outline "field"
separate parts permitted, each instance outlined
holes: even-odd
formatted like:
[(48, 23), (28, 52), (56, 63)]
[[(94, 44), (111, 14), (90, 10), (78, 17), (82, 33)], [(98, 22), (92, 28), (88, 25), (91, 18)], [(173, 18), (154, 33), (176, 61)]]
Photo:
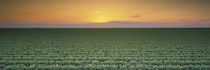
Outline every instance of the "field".
[(115, 29), (107, 29), (103, 28), (99, 29), (88, 29), (82, 28), (84, 29), (0, 29), (0, 70), (49, 70), (210, 70), (210, 29), (153, 29), (128, 29), (130, 28), (124, 29), (117, 28)]

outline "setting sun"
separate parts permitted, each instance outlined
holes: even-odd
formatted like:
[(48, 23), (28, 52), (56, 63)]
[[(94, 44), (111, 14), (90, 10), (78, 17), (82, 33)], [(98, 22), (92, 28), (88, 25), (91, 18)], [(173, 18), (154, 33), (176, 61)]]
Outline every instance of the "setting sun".
[(112, 19), (110, 15), (111, 14), (108, 14), (102, 11), (97, 11), (99, 10), (95, 11), (94, 12), (91, 16), (90, 18), (90, 22), (98, 23), (102, 23), (112, 21), (111, 19)]
[(95, 16), (92, 20), (92, 22), (101, 23), (105, 22), (109, 22), (110, 20), (110, 18), (106, 16), (102, 16), (104, 15), (100, 16)]

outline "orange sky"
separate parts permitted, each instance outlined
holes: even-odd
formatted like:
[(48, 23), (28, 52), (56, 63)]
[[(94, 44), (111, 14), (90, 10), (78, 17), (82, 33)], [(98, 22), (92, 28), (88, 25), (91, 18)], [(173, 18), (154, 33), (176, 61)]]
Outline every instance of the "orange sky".
[(208, 24), (210, 20), (210, 8), (209, 10), (210, 4), (210, 0), (1, 0), (0, 3), (0, 22), (15, 23), (43, 23), (58, 24), (62, 23), (67, 24), (74, 24), (95, 23), (103, 23), (116, 21), (125, 22), (167, 22), (172, 23), (186, 22), (186, 24), (190, 24), (192, 22), (196, 22), (199, 24)]

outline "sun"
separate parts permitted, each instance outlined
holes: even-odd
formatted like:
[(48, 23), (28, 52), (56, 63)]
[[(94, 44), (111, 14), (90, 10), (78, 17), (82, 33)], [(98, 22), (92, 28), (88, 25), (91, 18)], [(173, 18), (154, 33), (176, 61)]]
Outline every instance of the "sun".
[(91, 17), (91, 20), (89, 21), (96, 23), (103, 23), (111, 21), (111, 17), (107, 14), (102, 11), (100, 11), (96, 10), (96, 12), (95, 10)]
[(93, 22), (101, 23), (108, 22), (111, 20), (107, 17), (101, 16), (102, 17), (97, 17), (93, 19)]
[(100, 11), (95, 11), (96, 14), (100, 13)]

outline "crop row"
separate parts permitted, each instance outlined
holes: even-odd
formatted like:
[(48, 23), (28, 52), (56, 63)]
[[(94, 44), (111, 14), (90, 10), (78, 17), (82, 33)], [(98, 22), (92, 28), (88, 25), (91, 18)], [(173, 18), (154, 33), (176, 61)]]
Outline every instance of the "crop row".
[(4, 69), (9, 70), (209, 70), (210, 68), (210, 66), (202, 65), (189, 65), (181, 66), (177, 65), (173, 66), (174, 65), (158, 66), (152, 66), (136, 65), (99, 65), (90, 64), (86, 65), (79, 66), (69, 65), (65, 65), (59, 66), (61, 65), (32, 65), (28, 66), (22, 65), (14, 65), (8, 66)]

